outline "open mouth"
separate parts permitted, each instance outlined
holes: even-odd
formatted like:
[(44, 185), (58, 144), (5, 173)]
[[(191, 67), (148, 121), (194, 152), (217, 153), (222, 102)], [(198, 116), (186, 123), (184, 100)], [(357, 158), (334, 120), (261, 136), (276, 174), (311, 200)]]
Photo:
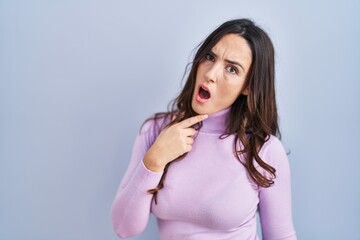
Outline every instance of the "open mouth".
[(202, 84), (200, 84), (198, 91), (198, 93), (196, 95), (196, 99), (198, 103), (202, 104), (206, 102), (210, 99), (211, 95), (210, 91), (208, 87)]
[(204, 86), (200, 86), (199, 91), (199, 95), (201, 99), (209, 99), (211, 95), (210, 94), (209, 90), (205, 87)]

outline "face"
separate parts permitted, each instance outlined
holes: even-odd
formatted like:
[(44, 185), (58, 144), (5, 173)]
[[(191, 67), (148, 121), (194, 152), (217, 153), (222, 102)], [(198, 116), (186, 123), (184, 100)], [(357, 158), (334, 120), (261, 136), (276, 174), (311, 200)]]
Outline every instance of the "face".
[(248, 91), (247, 89), (243, 89), (246, 77), (252, 62), (252, 55), (250, 47), (244, 38), (235, 34), (228, 34), (221, 38), (213, 48), (206, 54), (204, 58), (199, 64), (196, 75), (196, 80), (194, 94), (192, 98), (192, 107), (195, 112), (199, 114), (210, 114), (215, 113), (231, 106), (239, 96), (241, 94), (247, 95)]

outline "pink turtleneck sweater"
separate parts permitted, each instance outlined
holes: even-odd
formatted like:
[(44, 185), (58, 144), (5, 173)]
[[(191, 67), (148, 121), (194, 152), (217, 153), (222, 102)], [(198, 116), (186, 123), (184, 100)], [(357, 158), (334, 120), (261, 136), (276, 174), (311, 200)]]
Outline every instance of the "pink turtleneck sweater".
[[(158, 204), (156, 205), (147, 190), (155, 188), (160, 180), (162, 173), (156, 173), (146, 169), (142, 161), (145, 154), (157, 137), (158, 133), (153, 130), (154, 120), (148, 122), (144, 125), (136, 139), (134, 146), (130, 163), (121, 183), (112, 206), (112, 218), (114, 228), (119, 237), (127, 237), (136, 235), (141, 233), (147, 225), (150, 213), (156, 216), (161, 240), (218, 240), (222, 239), (237, 240), (258, 240), (256, 214), (259, 210), (263, 239), (271, 240), (294, 240), (296, 237), (292, 221), (291, 208), (291, 195), (290, 172), (287, 156), (281, 143), (275, 136), (271, 136), (260, 150), (260, 157), (276, 169), (276, 177), (274, 185), (268, 188), (258, 188), (248, 175), (245, 168), (233, 154), (233, 146), (234, 136), (230, 136), (224, 139), (218, 139), (225, 129), (225, 121), (229, 113), (229, 108), (211, 115), (204, 121), (191, 150), (184, 159), (172, 163), (169, 167), (163, 189), (158, 192)], [(259, 166), (255, 165), (262, 173), (267, 174)], [(158, 121), (164, 122), (164, 118)]]

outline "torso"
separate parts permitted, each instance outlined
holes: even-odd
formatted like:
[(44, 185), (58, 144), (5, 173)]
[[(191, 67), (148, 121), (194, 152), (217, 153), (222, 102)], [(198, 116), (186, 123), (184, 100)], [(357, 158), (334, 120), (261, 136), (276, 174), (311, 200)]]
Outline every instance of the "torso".
[[(152, 203), (152, 212), (158, 219), (160, 232), (162, 236), (177, 236), (175, 231), (180, 231), (183, 237), (188, 235), (193, 237), (188, 239), (200, 239), (201, 235), (196, 238), (192, 229), (204, 229), (204, 231), (227, 234), (231, 232), (236, 233), (236, 229), (240, 229), (246, 226), (256, 230), (256, 214), (258, 201), (258, 193), (257, 188), (249, 178), (244, 167), (233, 154), (233, 146), (234, 136), (230, 136), (224, 139), (219, 139), (220, 134), (206, 133), (200, 132), (193, 145), (193, 149), (187, 155), (184, 159), (172, 163), (168, 170), (164, 184), (164, 188), (159, 191), (158, 196), (158, 204)], [(180, 223), (182, 228), (178, 229)], [(173, 239), (167, 237), (163, 239)]]

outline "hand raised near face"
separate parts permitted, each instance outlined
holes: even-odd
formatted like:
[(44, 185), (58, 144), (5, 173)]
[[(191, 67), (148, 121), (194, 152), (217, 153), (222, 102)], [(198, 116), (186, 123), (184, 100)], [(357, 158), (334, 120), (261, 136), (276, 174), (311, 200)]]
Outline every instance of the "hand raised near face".
[(207, 118), (207, 115), (196, 115), (198, 116), (191, 117), (180, 122), (172, 125), (162, 130), (158, 136), (155, 141), (146, 154), (143, 161), (145, 166), (150, 170), (156, 172), (160, 172), (164, 169), (166, 164), (174, 160), (185, 153), (190, 151), (192, 149), (192, 145), (194, 141), (193, 137), (197, 131), (191, 126)]

